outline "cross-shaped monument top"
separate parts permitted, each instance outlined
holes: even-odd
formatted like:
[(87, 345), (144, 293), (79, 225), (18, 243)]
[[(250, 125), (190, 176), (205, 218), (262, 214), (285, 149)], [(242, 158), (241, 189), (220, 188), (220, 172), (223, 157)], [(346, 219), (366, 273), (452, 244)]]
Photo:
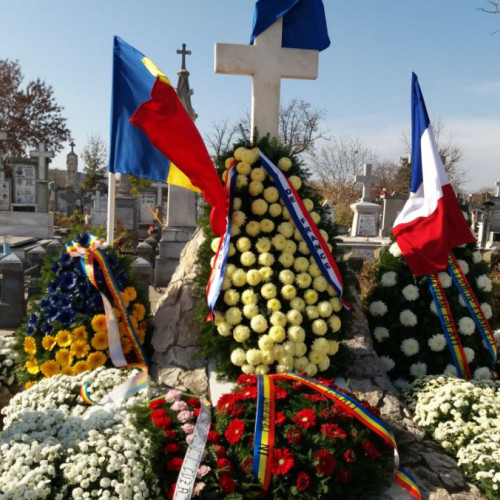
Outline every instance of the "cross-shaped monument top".
[(41, 142), (38, 145), (38, 149), (30, 152), (30, 156), (34, 158), (38, 158), (38, 164), (39, 180), (47, 180), (48, 175), (47, 177), (46, 159), (53, 158), (55, 152), (47, 151), (45, 147), (45, 143)]
[(363, 187), (362, 196), (361, 202), (371, 202), (371, 191), (372, 185), (376, 183), (380, 178), (372, 174), (372, 164), (364, 164), (364, 175), (355, 175), (355, 182), (362, 183)]
[(264, 136), (269, 133), (273, 137), (279, 136), (279, 111), (281, 78), (308, 79), (316, 79), (318, 74), (318, 51), (313, 50), (282, 48), (282, 19), (280, 19), (254, 39), (254, 45), (242, 45), (219, 43), (215, 43), (215, 72), (224, 74), (247, 75), (252, 76), (252, 109), (251, 124), (252, 140), (256, 129), (260, 137)]
[(176, 51), (177, 54), (181, 54), (182, 56), (182, 63), (181, 68), (182, 70), (186, 70), (185, 61), (185, 56), (187, 55), (191, 55), (191, 51), (190, 50), (186, 50), (186, 45), (184, 42), (182, 45), (182, 49)]

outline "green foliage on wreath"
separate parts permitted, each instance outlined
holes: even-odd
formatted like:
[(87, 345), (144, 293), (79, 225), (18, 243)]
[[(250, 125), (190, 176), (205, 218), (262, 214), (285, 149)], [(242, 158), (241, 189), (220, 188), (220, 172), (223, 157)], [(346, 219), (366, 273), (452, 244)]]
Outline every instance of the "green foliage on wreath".
[[(219, 377), (233, 380), (243, 371), (256, 369), (237, 366), (231, 361), (231, 354), (238, 348), (245, 350), (259, 349), (258, 341), (262, 336), (254, 333), (244, 342), (237, 342), (232, 334), (224, 336), (218, 333), (218, 321), (229, 308), (224, 299), (224, 288), (221, 293), (215, 309), (221, 313), (214, 323), (205, 321), (209, 312), (205, 299), (205, 290), (211, 270), (210, 261), (214, 257), (213, 236), (211, 231), (207, 213), (199, 221), (205, 235), (205, 240), (199, 250), (197, 264), (197, 275), (194, 285), (194, 293), (199, 299), (195, 309), (195, 316), (202, 326), (199, 341), (202, 355), (214, 359)], [(318, 227), (328, 235), (328, 243), (332, 245), (332, 252), (338, 263), (344, 282), (344, 289), (348, 299), (353, 280), (352, 275), (339, 257), (341, 252), (336, 243), (336, 229), (329, 216), (329, 208), (320, 206), (321, 197), (306, 182), (310, 174), (298, 157), (291, 152), (290, 148), (276, 140), (270, 140), (266, 137), (260, 140), (257, 145), (276, 166), (281, 158), (289, 158), (292, 166), (284, 173), (287, 177), (296, 176), (302, 181), (299, 193), (302, 199), (309, 199), (319, 217)], [(241, 206), (239, 210), (245, 214), (247, 223), (250, 220), (260, 221), (265, 218), (273, 219), (274, 228), (270, 233), (246, 234), (245, 224), (241, 228), (240, 234), (231, 235), (231, 242), (234, 246), (239, 238), (245, 236), (249, 238), (252, 251), (258, 256), (255, 245), (261, 236), (271, 239), (277, 234), (277, 227), (283, 222), (289, 222), (281, 214), (273, 217), (267, 212), (262, 215), (252, 214), (252, 202), (263, 195), (250, 195), (247, 185), (236, 189), (235, 196), (241, 199)], [(269, 251), (275, 258), (272, 267), (272, 276), (269, 282), (276, 286), (277, 294), (284, 312), (291, 309), (279, 292), (282, 285), (278, 278), (280, 271), (286, 268), (277, 260), (281, 253), (272, 246)], [(343, 372), (351, 358), (347, 350), (339, 343), (339, 352), (332, 358), (332, 362), (325, 372), (330, 375)], [(258, 310), (270, 325), (269, 320), (273, 311), (268, 308), (268, 301), (259, 293), (262, 283), (256, 286), (244, 286), (237, 289), (238, 294), (249, 288), (258, 295)], [(221, 178), (228, 167), (227, 162), (238, 148), (251, 148), (249, 143), (236, 143), (233, 149), (224, 152), (216, 161), (216, 167)], [(308, 349), (305, 357), (309, 355), (311, 344), (315, 339), (311, 329), (312, 321), (303, 311), (303, 321), (300, 326), (305, 329), (305, 341)], [(330, 331), (323, 338), (338, 341), (349, 322), (349, 314), (337, 309), (335, 313), (341, 319), (342, 331), (334, 333)], [(257, 264), (245, 267), (240, 260), (242, 252), (236, 250), (235, 254), (228, 258), (228, 264), (237, 268), (258, 269), (264, 266)], [(327, 301), (333, 298), (326, 292), (320, 292), (317, 303)], [(263, 183), (265, 189), (275, 185), (267, 174)], [(299, 367), (288, 364), (288, 371), (300, 369), (308, 371), (303, 364)], [(250, 319), (244, 316), (240, 324), (250, 327)], [(260, 166), (260, 157), (251, 166), (252, 171)], [(272, 372), (276, 369), (276, 363), (269, 363)], [(298, 290), (297, 297), (302, 297), (303, 290)], [(302, 255), (297, 248), (295, 257)], [(248, 183), (252, 180), (251, 175), (247, 175)], [(270, 329), (266, 329), (262, 334), (267, 335)], [(238, 301), (238, 306), (243, 307), (242, 301)], [(314, 375), (316, 371), (309, 371), (309, 375)], [(297, 247), (300, 242), (296, 239)]]
[[(396, 243), (393, 243), (381, 251), (376, 273), (376, 283), (365, 301), (365, 308), (373, 339), (374, 347), (379, 357), (381, 365), (396, 386), (402, 389), (412, 380), (421, 376), (447, 374), (456, 376), (456, 371), (451, 354), (446, 341), (426, 277), (415, 277), (409, 269)], [(448, 273), (443, 271), (439, 274), (472, 374), (476, 378), (489, 378), (492, 359), (477, 328), (474, 323), (464, 302)], [(469, 244), (453, 249), (454, 253), (468, 280), (487, 318), (492, 318), (491, 297), (491, 281), (488, 275), (488, 266), (482, 259), (480, 252), (474, 244)]]

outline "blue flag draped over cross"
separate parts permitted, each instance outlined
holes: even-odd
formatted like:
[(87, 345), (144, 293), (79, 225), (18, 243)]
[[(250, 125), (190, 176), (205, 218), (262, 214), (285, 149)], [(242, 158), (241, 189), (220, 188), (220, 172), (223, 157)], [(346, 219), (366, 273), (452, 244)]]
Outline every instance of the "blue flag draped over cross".
[(258, 0), (255, 7), (252, 33), (250, 43), (252, 44), (255, 38), (280, 18), (283, 18), (282, 47), (315, 50), (321, 51), (327, 48), (330, 44), (327, 27), (324, 8), (322, 0)]

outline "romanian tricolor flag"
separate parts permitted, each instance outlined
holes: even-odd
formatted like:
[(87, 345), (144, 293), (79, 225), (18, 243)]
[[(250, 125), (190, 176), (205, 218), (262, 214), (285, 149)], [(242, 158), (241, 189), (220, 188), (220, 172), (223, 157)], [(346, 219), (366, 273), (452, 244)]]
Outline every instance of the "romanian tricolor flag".
[(111, 121), (111, 141), (109, 171), (147, 178), (161, 182), (166, 182), (200, 192), (212, 208), (211, 222), (214, 233), (223, 234), (225, 225), (226, 205), (225, 192), (205, 145), (196, 127), (184, 108), (169, 80), (150, 59), (118, 37), (114, 37), (113, 76), (113, 87)]

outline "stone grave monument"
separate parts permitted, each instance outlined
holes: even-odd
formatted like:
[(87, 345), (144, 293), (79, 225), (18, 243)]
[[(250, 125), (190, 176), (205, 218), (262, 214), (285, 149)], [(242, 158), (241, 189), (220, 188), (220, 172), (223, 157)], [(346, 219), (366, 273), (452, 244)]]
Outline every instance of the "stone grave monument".
[(383, 202), (382, 209), (382, 219), (379, 234), (382, 237), (390, 237), (392, 233), (392, 228), (395, 220), (401, 211), (409, 196), (396, 193), (390, 195), (386, 195), (382, 198)]
[[(162, 231), (162, 235), (159, 244), (159, 254), (156, 259), (155, 270), (155, 285), (159, 287), (168, 285), (174, 271), (179, 261), (180, 254), (187, 242), (191, 237), (197, 225), (197, 196), (195, 192), (172, 184), (168, 184), (167, 217), (166, 226)], [(181, 68), (178, 72), (177, 94), (191, 119), (195, 121), (197, 117), (191, 103), (191, 96), (193, 92), (189, 85), (189, 72), (186, 68), (185, 56), (190, 55), (191, 51), (186, 50), (186, 44), (182, 44), (182, 49), (176, 52), (182, 56)], [(163, 184), (156, 184), (160, 190)], [(162, 203), (161, 199), (156, 202)]]
[(376, 176), (372, 174), (372, 164), (364, 164), (364, 175), (355, 175), (355, 182), (363, 184), (362, 199), (357, 203), (351, 205), (351, 209), (355, 212), (351, 230), (351, 237), (374, 237), (378, 236), (379, 226), (379, 219), (381, 206), (371, 201), (371, 186), (380, 179)]

